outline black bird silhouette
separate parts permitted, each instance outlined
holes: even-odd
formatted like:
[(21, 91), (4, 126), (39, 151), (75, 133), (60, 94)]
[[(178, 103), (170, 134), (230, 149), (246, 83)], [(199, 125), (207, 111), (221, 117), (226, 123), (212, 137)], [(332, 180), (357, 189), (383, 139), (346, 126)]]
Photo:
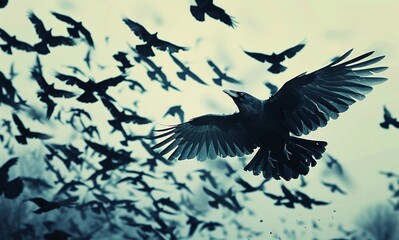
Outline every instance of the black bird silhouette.
[(161, 154), (172, 152), (168, 159), (191, 159), (195, 157), (199, 160), (214, 159), (219, 156), (226, 157), (238, 157), (252, 153), (259, 146), (258, 152), (250, 162), (245, 166), (244, 170), (251, 171), (256, 175), (263, 173), (264, 178), (268, 179), (272, 178), (289, 180), (307, 174), (310, 166), (316, 166), (316, 160), (321, 158), (325, 150), (326, 142), (309, 140), (291, 136), (291, 134), (298, 136), (309, 133), (320, 127), (324, 127), (330, 118), (334, 119), (338, 118), (339, 114), (346, 111), (357, 100), (361, 100), (374, 88), (370, 86), (386, 81), (386, 78), (372, 76), (376, 73), (384, 71), (386, 67), (367, 67), (379, 61), (384, 57), (365, 59), (373, 53), (367, 53), (345, 62), (341, 63), (352, 51), (351, 49), (335, 62), (309, 74), (302, 74), (285, 83), (279, 91), (267, 100), (260, 100), (244, 92), (228, 90), (223, 91), (230, 96), (238, 107), (239, 112), (229, 115), (206, 115), (195, 118), (187, 122), (158, 131), (162, 133), (154, 138), (167, 137), (153, 147), (154, 149), (166, 146), (161, 152)]
[(260, 191), (264, 192), (264, 184), (269, 180), (263, 180), (259, 185), (255, 187), (250, 184), (246, 181), (240, 177), (237, 177), (235, 180), (236, 184), (237, 183), (245, 189), (241, 190), (242, 193), (246, 193)]
[(337, 173), (342, 176), (344, 173), (343, 167), (342, 166), (337, 159), (332, 156), (333, 155), (327, 154), (328, 160), (326, 163), (327, 167)]
[(20, 100), (21, 99), (18, 94), (17, 90), (14, 86), (12, 81), (12, 77), (8, 78), (0, 71), (0, 95), (2, 95), (7, 98), (11, 101), (13, 102), (17, 100), (17, 96)]
[(30, 20), (34, 26), (37, 34), (41, 40), (42, 41), (38, 43), (33, 46), (36, 51), (40, 54), (48, 54), (50, 51), (48, 47), (48, 44), (50, 47), (54, 47), (62, 45), (70, 46), (74, 46), (75, 42), (71, 38), (63, 36), (53, 36), (52, 33), (52, 29), (46, 30), (46, 29), (43, 23), (33, 12), (29, 12), (28, 16)]
[(58, 19), (70, 25), (72, 25), (72, 27), (67, 28), (67, 30), (70, 36), (74, 38), (78, 38), (80, 37), (79, 33), (81, 33), (84, 37), (88, 44), (92, 47), (94, 47), (94, 43), (90, 32), (83, 26), (82, 22), (74, 20), (74, 19), (66, 15), (61, 14), (54, 12), (51, 13)]
[(89, 49), (86, 54), (84, 58), (85, 59), (83, 59), (86, 64), (86, 65), (90, 70), (91, 68), (91, 49)]
[(213, 61), (209, 60), (207, 60), (208, 65), (212, 68), (212, 69), (218, 76), (218, 78), (214, 78), (212, 79), (215, 84), (219, 86), (222, 86), (222, 82), (223, 80), (231, 83), (237, 84), (241, 84), (241, 82), (229, 76), (225, 73), (220, 70)]
[(119, 51), (119, 52), (113, 55), (113, 57), (114, 59), (122, 64), (122, 66), (118, 66), (119, 70), (123, 73), (125, 73), (127, 68), (129, 68), (133, 67), (133, 66), (127, 58), (126, 56), (127, 54), (128, 53), (124, 52)]
[(272, 64), (271, 68), (270, 66), (268, 70), (268, 71), (276, 74), (280, 73), (286, 70), (286, 67), (280, 64), (287, 58), (291, 58), (295, 56), (305, 45), (306, 44), (301, 43), (280, 53), (279, 54), (273, 53), (271, 55), (260, 53), (259, 53), (244, 51), (246, 54), (257, 60), (261, 62), (265, 62), (266, 61)]
[(47, 104), (47, 116), (46, 114), (47, 119), (49, 119), (53, 112), (56, 105), (56, 103), (49, 97), (62, 98), (70, 98), (75, 96), (75, 94), (71, 92), (65, 90), (57, 89), (54, 87), (54, 83), (49, 85), (43, 76), (42, 73), (36, 70), (32, 70), (31, 73), (32, 78), (36, 80), (41, 89), (37, 92), (39, 99), (43, 102)]
[(238, 204), (237, 200), (234, 195), (231, 188), (226, 192), (222, 190), (220, 194), (216, 193), (205, 187), (203, 187), (204, 192), (214, 200), (209, 201), (208, 204), (212, 207), (218, 209), (219, 205), (221, 205), (236, 213), (238, 213), (243, 208)]
[(14, 113), (12, 114), (15, 125), (16, 123), (17, 128), (20, 133), (20, 135), (15, 136), (17, 142), (24, 145), (27, 144), (27, 139), (30, 138), (34, 138), (44, 140), (52, 138), (50, 135), (38, 132), (34, 132), (32, 131), (28, 128), (26, 128), (18, 116)]
[(12, 47), (17, 49), (27, 51), (25, 52), (30, 52), (34, 51), (34, 47), (29, 44), (25, 42), (20, 41), (15, 37), (17, 36), (11, 36), (4, 30), (0, 28), (0, 38), (7, 43), (5, 44), (0, 45), (0, 47), (2, 50), (4, 52), (8, 54), (12, 54)]
[(0, 196), (4, 194), (4, 197), (10, 199), (14, 199), (16, 198), (22, 193), (24, 185), (22, 180), (20, 176), (10, 181), (9, 180), (9, 170), (12, 166), (16, 165), (18, 161), (18, 157), (14, 157), (6, 161), (0, 168)]
[(312, 205), (320, 206), (325, 205), (331, 204), (328, 202), (317, 200), (315, 199), (310, 197), (304, 193), (300, 191), (296, 190), (295, 193), (296, 196), (298, 200), (298, 204), (299, 203), (304, 207), (310, 209), (312, 209)]
[(78, 101), (86, 103), (91, 103), (99, 101), (94, 94), (95, 92), (103, 98), (113, 100), (113, 98), (105, 93), (109, 87), (115, 87), (120, 83), (125, 80), (125, 75), (121, 75), (114, 77), (109, 78), (96, 83), (96, 82), (91, 79), (85, 82), (74, 76), (58, 73), (57, 73), (55, 77), (62, 81), (65, 81), (67, 85), (76, 85), (84, 91), (84, 93), (80, 95), (77, 99)]
[(5, 8), (7, 6), (8, 2), (8, 0), (3, 0), (1, 1), (0, 2), (0, 8)]
[(212, 186), (215, 189), (219, 188), (218, 187), (215, 177), (212, 175), (211, 171), (204, 169), (201, 169), (193, 171), (196, 172), (200, 173), (199, 178), (204, 182), (208, 181)]
[(172, 54), (170, 54), (170, 55), (172, 59), (181, 70), (182, 71), (177, 72), (177, 75), (180, 79), (185, 81), (187, 76), (188, 76), (198, 83), (205, 85), (207, 85), (205, 82), (194, 73), (191, 71), (189, 67), (185, 65), (176, 57)]
[(155, 56), (154, 51), (153, 53), (152, 47), (154, 47), (160, 50), (164, 51), (168, 50), (171, 53), (177, 52), (180, 50), (187, 51), (185, 50), (189, 50), (185, 47), (178, 46), (166, 41), (162, 40), (157, 37), (157, 32), (153, 34), (151, 34), (141, 25), (127, 18), (122, 19), (125, 23), (135, 35), (145, 42), (147, 42), (145, 44), (136, 46), (138, 53), (145, 57), (154, 56)]
[(181, 105), (178, 105), (170, 107), (166, 113), (165, 113), (163, 117), (165, 117), (169, 115), (174, 117), (175, 116), (177, 115), (178, 116), (181, 123), (185, 122), (184, 121), (184, 112), (181, 107)]
[(389, 171), (388, 172), (386, 171), (380, 171), (379, 173), (383, 175), (388, 178), (397, 178), (399, 181), (399, 174)]
[(134, 91), (136, 88), (136, 87), (140, 89), (141, 93), (147, 92), (146, 91), (146, 90), (143, 86), (142, 84), (135, 80), (127, 79), (124, 81), (129, 83), (129, 88)]
[(321, 183), (328, 188), (329, 188), (332, 193), (336, 192), (340, 193), (344, 195), (348, 194), (347, 193), (341, 189), (338, 185), (331, 183), (323, 181)]
[(236, 22), (233, 17), (229, 16), (225, 11), (225, 10), (213, 4), (213, 0), (195, 0), (197, 6), (190, 6), (190, 10), (191, 14), (195, 17), (195, 19), (201, 22), (205, 21), (205, 13), (210, 17), (220, 21), (233, 28), (236, 27)]
[(389, 110), (388, 110), (385, 105), (383, 109), (384, 111), (384, 116), (383, 114), (384, 120), (384, 121), (380, 123), (380, 126), (385, 129), (389, 129), (390, 124), (391, 125), (396, 128), (399, 128), (399, 122), (396, 118), (392, 117), (392, 116)]
[(57, 201), (47, 201), (46, 199), (42, 198), (31, 198), (26, 200), (26, 201), (30, 201), (34, 203), (39, 207), (37, 210), (33, 211), (34, 213), (39, 214), (63, 207), (70, 207), (76, 203), (79, 199), (79, 197), (78, 196), (74, 196), (63, 200)]
[(278, 87), (270, 82), (268, 80), (267, 82), (266, 80), (265, 85), (270, 91), (270, 94), (273, 95), (278, 91)]

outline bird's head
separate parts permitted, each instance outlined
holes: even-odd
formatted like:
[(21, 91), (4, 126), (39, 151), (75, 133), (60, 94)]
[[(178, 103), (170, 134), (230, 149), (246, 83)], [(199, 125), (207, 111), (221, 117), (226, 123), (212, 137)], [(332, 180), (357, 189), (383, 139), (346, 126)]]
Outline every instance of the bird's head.
[(227, 89), (223, 90), (223, 92), (230, 96), (233, 100), (237, 106), (239, 108), (240, 112), (245, 113), (255, 114), (260, 113), (260, 112), (262, 105), (262, 101), (251, 95), (245, 92), (232, 90), (226, 90)]

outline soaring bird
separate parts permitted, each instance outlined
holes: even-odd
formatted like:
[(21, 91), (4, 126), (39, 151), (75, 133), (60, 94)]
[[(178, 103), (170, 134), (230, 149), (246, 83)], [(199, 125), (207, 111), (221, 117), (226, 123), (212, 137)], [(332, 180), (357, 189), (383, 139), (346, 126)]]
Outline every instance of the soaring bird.
[(195, 19), (201, 22), (205, 21), (205, 13), (210, 17), (220, 21), (233, 28), (236, 26), (236, 22), (233, 17), (229, 16), (225, 11), (225, 10), (213, 4), (213, 0), (197, 0), (195, 1), (197, 5), (198, 6), (190, 6), (190, 10), (191, 14), (195, 17)]
[(26, 52), (30, 52), (34, 51), (34, 48), (32, 46), (25, 42), (23, 42), (17, 39), (15, 35), (14, 36), (10, 36), (6, 31), (0, 28), (0, 37), (4, 42), (5, 40), (6, 44), (1, 44), (0, 46), (1, 50), (8, 54), (12, 54), (12, 47), (15, 48), (26, 51)]
[(160, 50), (164, 51), (168, 50), (170, 53), (179, 52), (177, 51), (182, 50), (184, 51), (188, 49), (185, 47), (178, 46), (166, 41), (162, 40), (157, 37), (157, 32), (153, 34), (149, 33), (143, 26), (127, 18), (122, 19), (125, 23), (135, 35), (145, 42), (147, 43), (140, 45), (135, 46), (138, 52), (138, 53), (145, 57), (154, 56), (155, 56), (154, 52), (152, 51), (152, 47), (154, 47)]
[(240, 111), (229, 115), (204, 115), (183, 123), (164, 129), (157, 130), (161, 133), (154, 138), (167, 138), (152, 147), (155, 149), (165, 147), (159, 154), (171, 153), (169, 160), (177, 159), (182, 160), (196, 157), (201, 161), (207, 159), (215, 159), (219, 156), (224, 157), (239, 157), (252, 153), (255, 149), (259, 148), (252, 160), (245, 166), (244, 170), (253, 171), (254, 175), (263, 174), (264, 178), (268, 179), (272, 178), (289, 180), (307, 174), (310, 166), (316, 166), (316, 160), (321, 158), (328, 142), (303, 139), (296, 136), (306, 135), (320, 127), (326, 126), (329, 119), (337, 119), (340, 113), (344, 112), (357, 100), (362, 100), (372, 89), (372, 85), (379, 84), (387, 80), (386, 78), (374, 76), (374, 74), (384, 71), (388, 67), (370, 67), (385, 57), (383, 56), (367, 59), (374, 52), (369, 52), (350, 60), (343, 61), (352, 53), (352, 49), (330, 64), (311, 73), (303, 73), (285, 83), (279, 91), (266, 100), (261, 100), (245, 92), (229, 90), (223, 91), (232, 98)]
[(271, 54), (271, 55), (260, 53), (251, 52), (245, 51), (244, 52), (251, 57), (261, 62), (268, 62), (272, 64), (273, 65), (269, 67), (268, 71), (269, 71), (276, 74), (280, 73), (286, 70), (286, 67), (280, 64), (287, 58), (291, 58), (295, 56), (305, 45), (306, 44), (301, 43), (284, 51), (278, 54), (274, 53)]
[(41, 41), (33, 46), (36, 51), (41, 54), (48, 54), (50, 51), (47, 45), (51, 47), (55, 47), (60, 45), (73, 46), (75, 45), (75, 42), (71, 38), (63, 36), (54, 36), (52, 33), (52, 29), (47, 30), (44, 25), (42, 21), (32, 12), (29, 12), (29, 18), (32, 23), (33, 24), (37, 34), (41, 40)]

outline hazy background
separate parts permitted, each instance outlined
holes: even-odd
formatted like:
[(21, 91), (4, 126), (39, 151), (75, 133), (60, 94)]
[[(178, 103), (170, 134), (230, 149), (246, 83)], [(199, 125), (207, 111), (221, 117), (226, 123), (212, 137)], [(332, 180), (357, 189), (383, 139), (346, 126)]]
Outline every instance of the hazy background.
[[(251, 0), (243, 1), (215, 0), (215, 4), (224, 8), (239, 23), (235, 29), (207, 17), (204, 23), (197, 22), (190, 14), (189, 7), (194, 1), (167, 0), (71, 1), (11, 1), (5, 9), (0, 9), (0, 27), (28, 42), (34, 42), (38, 40), (33, 27), (27, 16), (27, 11), (32, 11), (42, 19), (47, 28), (52, 27), (53, 33), (67, 35), (65, 25), (51, 15), (50, 11), (66, 14), (80, 20), (91, 31), (96, 47), (92, 54), (93, 62), (107, 67), (103, 70), (94, 67), (86, 72), (90, 76), (99, 79), (119, 74), (112, 56), (118, 51), (130, 51), (127, 44), (134, 45), (142, 43), (121, 20), (125, 16), (141, 24), (151, 32), (158, 32), (158, 36), (179, 45), (190, 47), (189, 51), (175, 54), (206, 82), (208, 86), (197, 84), (191, 80), (181, 81), (176, 75), (177, 67), (166, 53), (157, 51), (152, 60), (163, 68), (168, 77), (181, 91), (163, 91), (156, 82), (151, 82), (146, 75), (146, 69), (136, 64), (129, 72), (129, 76), (143, 84), (149, 91), (142, 95), (121, 91), (116, 100), (125, 105), (138, 101), (139, 113), (153, 120), (159, 129), (164, 124), (177, 124), (178, 118), (161, 118), (166, 110), (172, 105), (182, 105), (187, 120), (206, 113), (231, 113), (237, 110), (230, 98), (221, 91), (225, 88), (246, 91), (259, 98), (269, 98), (269, 91), (263, 84), (267, 80), (279, 86), (302, 72), (313, 71), (329, 63), (331, 59), (354, 47), (352, 57), (370, 51), (376, 52), (373, 56), (386, 55), (380, 65), (389, 66), (388, 70), (380, 75), (390, 79), (377, 87), (364, 101), (355, 104), (336, 121), (330, 121), (327, 127), (318, 130), (305, 138), (328, 141), (327, 152), (341, 161), (351, 180), (344, 186), (348, 196), (332, 194), (320, 184), (320, 179), (338, 182), (332, 175), (326, 175), (324, 159), (305, 177), (309, 184), (305, 191), (314, 198), (333, 202), (327, 206), (316, 207), (311, 211), (303, 208), (289, 209), (274, 206), (272, 201), (261, 194), (253, 194), (248, 202), (256, 212), (256, 217), (242, 217), (245, 223), (265, 232), (261, 239), (267, 239), (269, 232), (281, 233), (286, 226), (296, 226), (298, 220), (308, 221), (315, 219), (326, 226), (318, 236), (338, 236), (335, 228), (328, 225), (342, 223), (349, 229), (353, 227), (353, 219), (362, 209), (370, 204), (382, 201), (388, 198), (387, 181), (377, 172), (381, 170), (398, 170), (399, 130), (384, 130), (379, 127), (383, 113), (382, 106), (386, 105), (394, 115), (399, 115), (398, 86), (397, 77), (399, 73), (399, 31), (394, 23), (399, 21), (397, 1), (257, 1)], [(14, 83), (22, 95), (35, 98), (35, 93), (25, 79), (30, 77), (30, 67), (34, 64), (35, 55), (13, 50), (13, 55), (0, 54), (0, 70), (7, 72), (12, 62), (19, 74)], [(65, 70), (62, 66), (82, 63), (87, 51), (85, 43), (74, 47), (60, 47), (51, 49), (51, 54), (40, 57), (47, 76)], [(285, 61), (286, 71), (277, 75), (267, 72), (269, 65), (258, 62), (244, 54), (243, 50), (268, 53), (280, 52), (301, 42), (306, 42), (306, 47), (293, 58)], [(211, 58), (221, 69), (228, 68), (228, 74), (242, 81), (242, 85), (225, 84), (222, 88), (213, 84), (212, 79), (215, 75), (205, 61)], [(214, 163), (191, 161), (177, 162), (172, 168), (184, 176), (188, 172)], [(59, 127), (50, 127), (60, 142), (68, 141), (70, 133)], [(279, 194), (281, 181), (271, 180), (266, 186), (268, 192)], [(255, 185), (262, 180), (260, 175), (256, 177), (248, 172), (242, 172), (241, 176)], [(94, 115), (111, 117), (103, 109), (94, 104), (90, 109)], [(132, 126), (136, 132), (146, 132), (150, 127)], [(297, 188), (300, 181), (292, 180), (286, 186)], [(243, 169), (237, 159), (231, 158), (230, 162), (238, 168)], [(303, 235), (312, 236), (312, 230), (303, 227)], [(0, 118), (11, 110), (1, 107)], [(27, 148), (19, 149), (21, 155), (29, 155)], [(85, 106), (75, 101), (64, 104)], [(104, 142), (118, 142), (111, 137)], [(286, 219), (285, 223), (280, 222), (282, 217)], [(37, 106), (44, 106), (37, 102)]]

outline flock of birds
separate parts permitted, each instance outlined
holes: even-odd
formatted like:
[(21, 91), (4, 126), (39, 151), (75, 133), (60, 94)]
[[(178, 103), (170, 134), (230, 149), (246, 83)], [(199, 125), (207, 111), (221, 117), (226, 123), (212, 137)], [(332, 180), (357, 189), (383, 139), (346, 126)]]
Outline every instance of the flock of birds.
[[(65, 215), (62, 219), (43, 221), (44, 230), (39, 230), (38, 223), (25, 223), (10, 232), (10, 239), (98, 239), (101, 231), (127, 239), (188, 239), (197, 236), (213, 239), (226, 239), (230, 228), (236, 229), (238, 239), (257, 237), (265, 233), (254, 229), (237, 220), (237, 216), (243, 215), (257, 217), (256, 212), (244, 203), (250, 200), (250, 194), (262, 194), (277, 206), (294, 208), (298, 205), (310, 209), (315, 206), (329, 205), (329, 201), (315, 199), (301, 190), (291, 190), (281, 183), (281, 194), (267, 191), (265, 185), (272, 177), (278, 179), (280, 174), (286, 180), (300, 177), (301, 183), (300, 188), (305, 188), (308, 184), (303, 176), (305, 172), (287, 175), (283, 172), (266, 173), (266, 167), (257, 164), (245, 168), (257, 174), (263, 171), (264, 178), (257, 187), (243, 179), (239, 170), (223, 159), (221, 171), (211, 171), (204, 168), (191, 171), (183, 179), (173, 171), (171, 158), (201, 157), (201, 146), (196, 151), (184, 146), (168, 159), (162, 156), (180, 144), (173, 137), (155, 146), (156, 131), (152, 128), (148, 134), (136, 135), (126, 125), (150, 125), (153, 121), (138, 113), (133, 106), (125, 107), (118, 104), (118, 96), (111, 94), (109, 90), (125, 88), (144, 94), (149, 91), (142, 82), (130, 79), (129, 69), (137, 65), (146, 67), (148, 78), (159, 83), (162, 89), (180, 91), (168, 78), (161, 68), (150, 59), (158, 54), (154, 49), (169, 52), (170, 57), (179, 69), (176, 76), (184, 81), (189, 78), (198, 84), (209, 85), (174, 54), (189, 49), (158, 38), (157, 33), (151, 33), (143, 26), (128, 18), (121, 19), (127, 26), (144, 44), (128, 47), (130, 51), (119, 51), (113, 55), (120, 73), (102, 80), (89, 78), (79, 65), (67, 66), (70, 73), (57, 71), (52, 77), (46, 75), (39, 56), (52, 54), (52, 48), (63, 46), (71, 47), (83, 42), (87, 45), (88, 51), (81, 64), (92, 70), (91, 52), (96, 51), (95, 39), (82, 22), (64, 14), (51, 12), (55, 18), (67, 24), (67, 36), (56, 35), (31, 11), (27, 15), (34, 28), (39, 39), (36, 43), (27, 43), (0, 27), (0, 49), (11, 56), (16, 49), (32, 54), (37, 54), (36, 61), (30, 70), (30, 77), (38, 84), (37, 97), (45, 108), (45, 116), (22, 95), (14, 83), (20, 81), (12, 63), (8, 74), (0, 71), (0, 107), (8, 106), (12, 113), (8, 118), (2, 114), (0, 129), (0, 142), (10, 157), (2, 156), (0, 167), (0, 198), (15, 199), (24, 195), (24, 206), (30, 202), (38, 207), (33, 214), (47, 214), (57, 209)], [(16, 156), (15, 143), (28, 150), (32, 139), (38, 139), (45, 152), (41, 163), (49, 177), (29, 176), (12, 177), (11, 170), (22, 160)], [(190, 12), (197, 21), (204, 21), (206, 16), (220, 21), (233, 28), (237, 26), (237, 21), (211, 0), (196, 0), (196, 5), (190, 7)], [(285, 71), (284, 60), (294, 57), (306, 45), (301, 43), (280, 53), (268, 54), (244, 51), (249, 56), (257, 61), (270, 63), (268, 71), (275, 74)], [(104, 131), (94, 120), (88, 109), (77, 107), (65, 108), (58, 100), (65, 99), (71, 103), (76, 101), (90, 108), (91, 103), (101, 104), (103, 111), (107, 111), (110, 118), (105, 120), (111, 129), (111, 138), (122, 136), (117, 146), (107, 143)], [(342, 107), (354, 103), (341, 92), (360, 98), (369, 90), (367, 86), (355, 81), (350, 86), (360, 89), (360, 93), (330, 85), (326, 87), (340, 95), (338, 106), (334, 103), (317, 105), (318, 109), (329, 108), (329, 116), (325, 114), (320, 119), (336, 118)], [(370, 55), (363, 55), (340, 65), (340, 61), (347, 57), (348, 53), (330, 65), (341, 66), (337, 71), (342, 71), (352, 77), (357, 74), (370, 75), (368, 69), (352, 71), (353, 65), (364, 67), (379, 61), (381, 57), (359, 62)], [(31, 125), (44, 126), (55, 123), (78, 134), (78, 139), (62, 144), (52, 141), (55, 136)], [(240, 156), (240, 161), (245, 167), (244, 149), (234, 148), (227, 143), (212, 154), (208, 148), (204, 159), (220, 156)], [(243, 82), (231, 77), (211, 60), (206, 61), (217, 76), (212, 80), (215, 85), (222, 86), (226, 82), (233, 84), (243, 84)], [(188, 123), (203, 124), (199, 118), (186, 122), (182, 105), (169, 107), (163, 116), (177, 117), (183, 127)], [(339, 178), (344, 176), (342, 167), (332, 156), (328, 156), (327, 167)], [(399, 128), (398, 121), (384, 108), (384, 121), (380, 126), (387, 129), (390, 125)], [(322, 185), (332, 193), (348, 194), (335, 183), (322, 181)], [(133, 157), (137, 151), (131, 151), (133, 143), (139, 145), (149, 156), (145, 159)], [(304, 126), (295, 130), (303, 133), (316, 128), (309, 119), (304, 121)], [(278, 88), (270, 82), (265, 82), (273, 96), (279, 96)], [(195, 199), (198, 195), (205, 199), (207, 207), (199, 208)], [(214, 210), (223, 213), (222, 219), (212, 219), (208, 217)], [(172, 141), (171, 145), (159, 153), (156, 148)], [(163, 136), (175, 135), (175, 128), (164, 131)], [(230, 92), (232, 98), (241, 96), (241, 92)], [(116, 189), (126, 189), (126, 194), (116, 194)], [(199, 181), (202, 186), (200, 191), (193, 190)], [(316, 165), (305, 157), (306, 166)], [(314, 220), (312, 228), (322, 231)], [(5, 8), (8, 2), (3, 0), (0, 9)], [(235, 135), (224, 137), (235, 141)], [(231, 188), (221, 183), (230, 181)], [(319, 119), (317, 126), (326, 125)], [(298, 78), (303, 82), (310, 81), (306, 78)], [(288, 236), (293, 233), (287, 230), (284, 234)], [(303, 89), (312, 87), (303, 83)], [(186, 127), (190, 131), (196, 132), (194, 128)], [(345, 236), (350, 237), (354, 232), (350, 232)], [(370, 76), (368, 85), (374, 80)], [(208, 136), (201, 136), (204, 142)], [(294, 151), (291, 145), (287, 151)], [(193, 139), (200, 144), (201, 139)], [(62, 82), (67, 86), (59, 87)], [(323, 100), (309, 99), (314, 102)]]

